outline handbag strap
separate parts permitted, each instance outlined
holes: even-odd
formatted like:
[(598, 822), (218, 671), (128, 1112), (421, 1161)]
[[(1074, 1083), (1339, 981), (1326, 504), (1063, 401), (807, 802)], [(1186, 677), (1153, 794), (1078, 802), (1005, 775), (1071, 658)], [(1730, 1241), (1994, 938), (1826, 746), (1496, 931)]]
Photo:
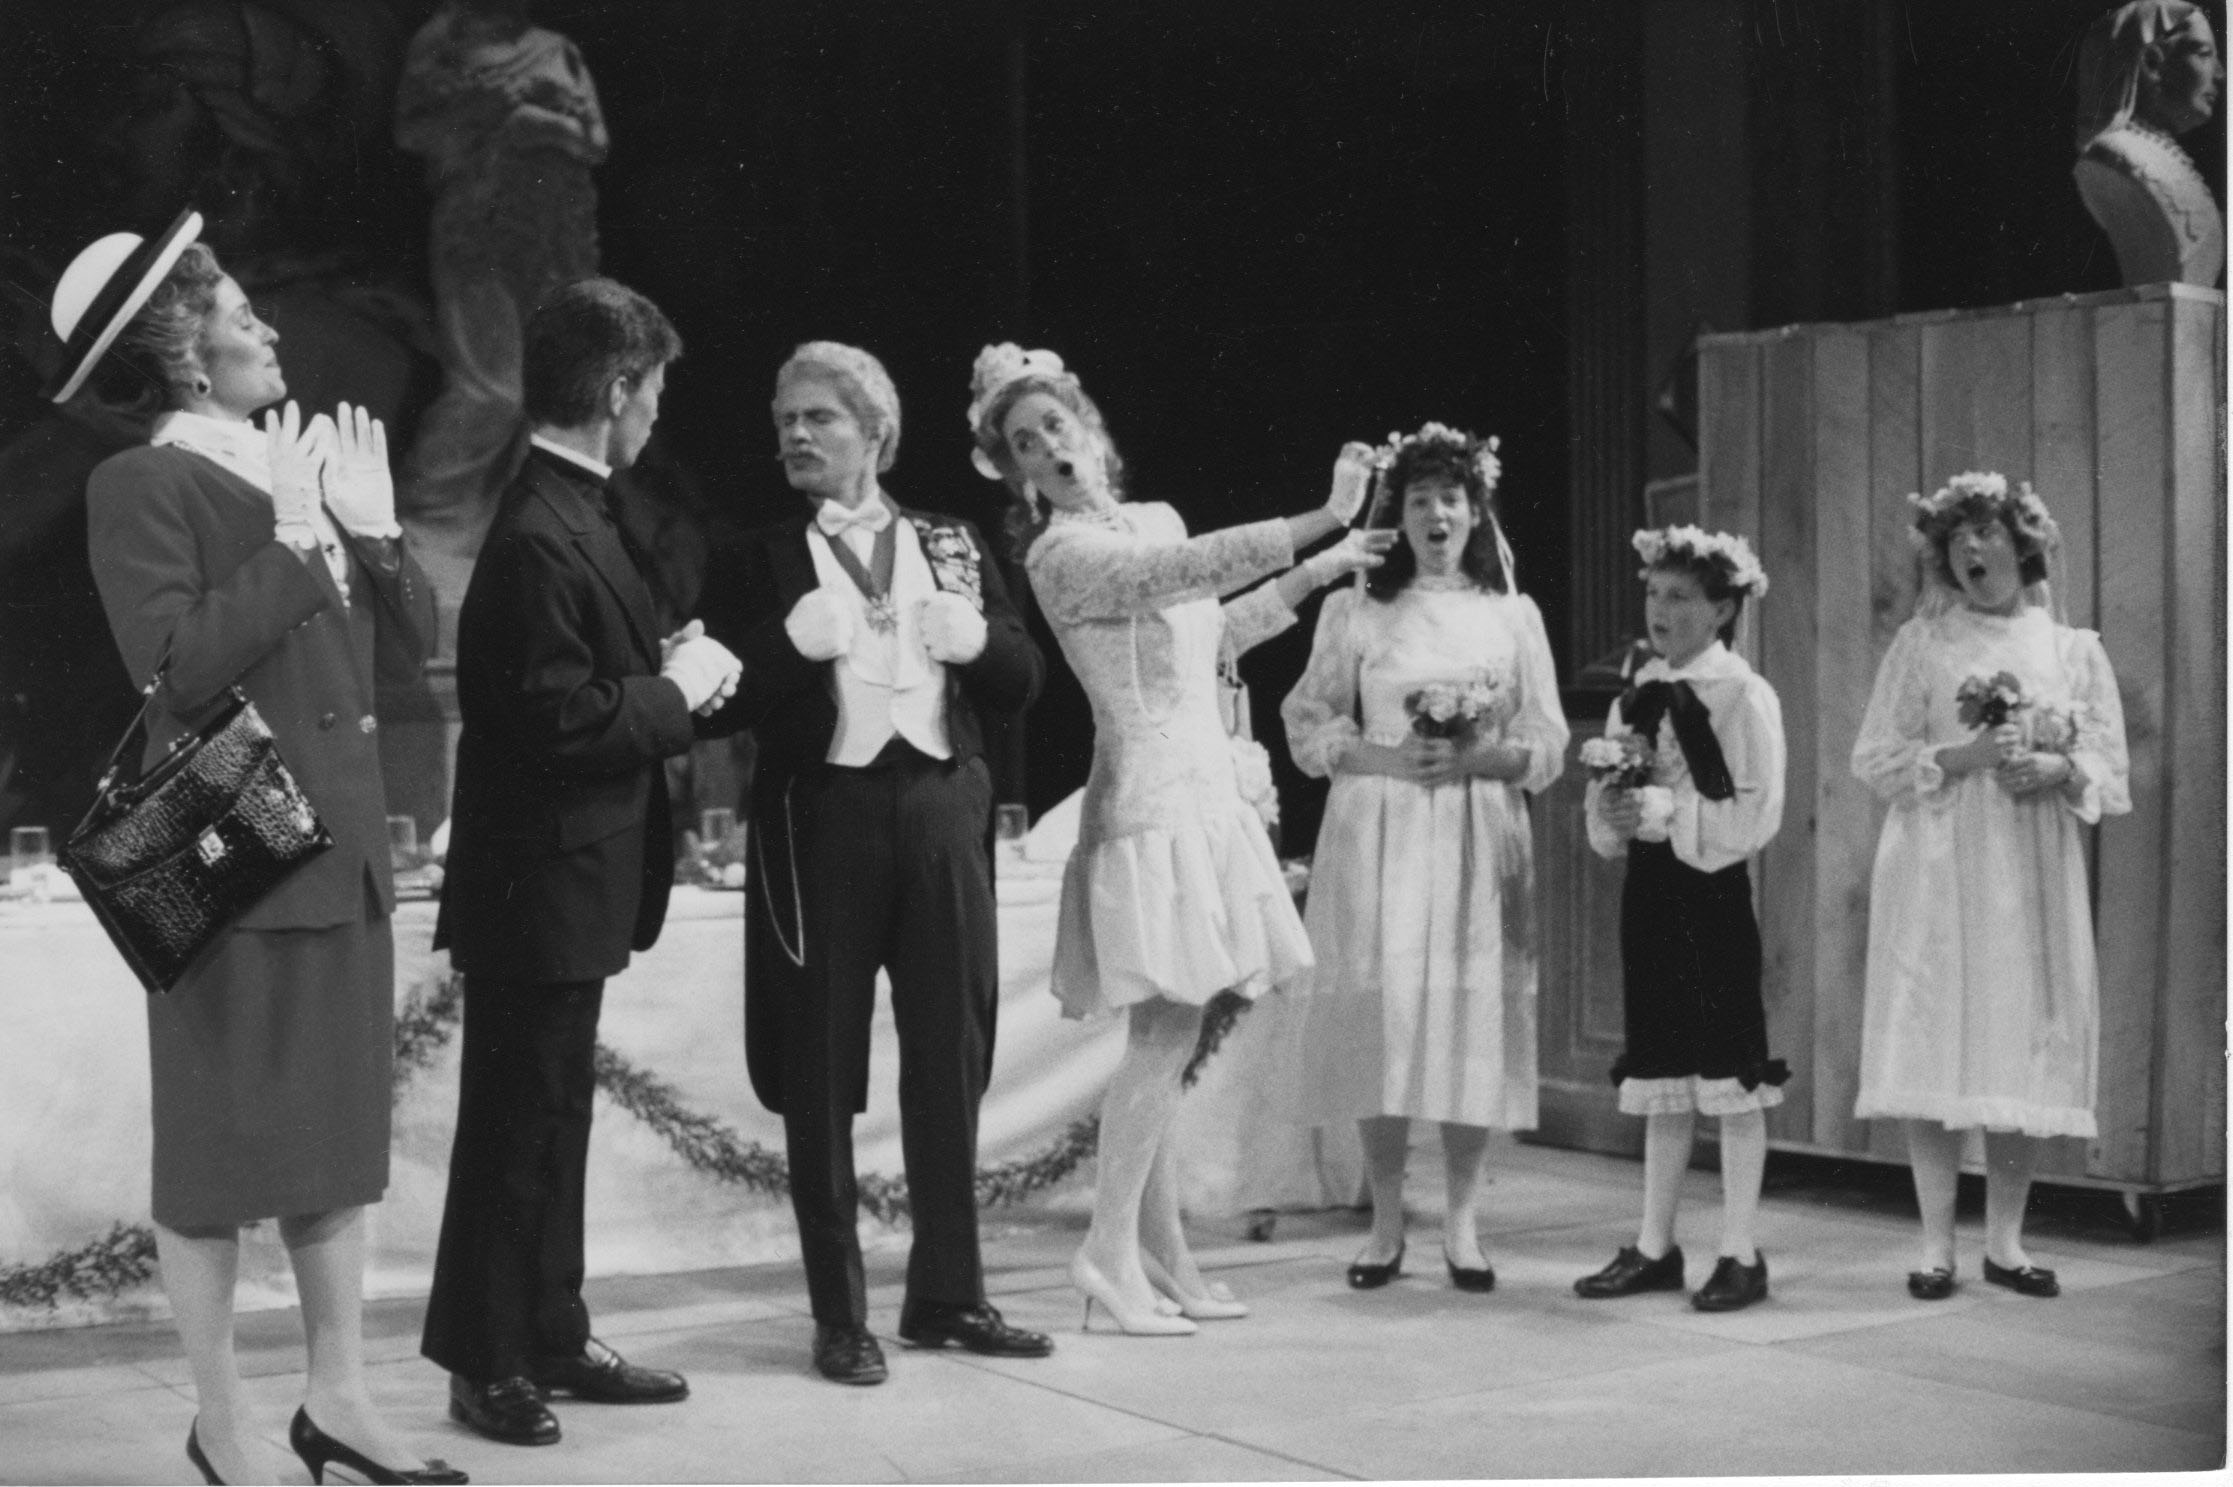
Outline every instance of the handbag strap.
[[(141, 689), (142, 703), (105, 762), (95, 792), (96, 803), (107, 797), (116, 780), (120, 764), (137, 741), (145, 738), (149, 713), (170, 666), (170, 643), (166, 641), (163, 651), (146, 685)], [(236, 699), (245, 698), (236, 682), (225, 689)]]

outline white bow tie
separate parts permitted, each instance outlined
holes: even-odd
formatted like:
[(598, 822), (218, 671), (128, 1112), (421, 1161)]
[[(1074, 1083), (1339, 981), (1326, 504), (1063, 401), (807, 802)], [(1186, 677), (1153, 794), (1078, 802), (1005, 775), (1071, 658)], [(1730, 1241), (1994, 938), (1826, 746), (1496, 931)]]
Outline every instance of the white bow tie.
[(853, 528), (871, 535), (881, 532), (892, 521), (892, 512), (881, 499), (864, 500), (859, 507), (850, 509), (832, 499), (822, 502), (816, 514), (816, 523), (827, 536), (835, 537)]

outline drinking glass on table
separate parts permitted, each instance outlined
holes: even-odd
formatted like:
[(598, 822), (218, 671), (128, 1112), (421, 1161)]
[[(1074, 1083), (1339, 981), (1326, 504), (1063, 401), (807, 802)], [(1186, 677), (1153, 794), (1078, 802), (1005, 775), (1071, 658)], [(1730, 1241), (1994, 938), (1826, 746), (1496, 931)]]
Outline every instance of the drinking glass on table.
[(392, 867), (397, 872), (409, 870), (419, 865), (418, 847), (415, 818), (408, 815), (389, 815), (386, 820)]
[(995, 823), (995, 835), (1000, 855), (1007, 860), (1021, 861), (1025, 854), (1025, 843), (1030, 823), (1028, 806), (1021, 804), (1001, 804), (996, 806)]

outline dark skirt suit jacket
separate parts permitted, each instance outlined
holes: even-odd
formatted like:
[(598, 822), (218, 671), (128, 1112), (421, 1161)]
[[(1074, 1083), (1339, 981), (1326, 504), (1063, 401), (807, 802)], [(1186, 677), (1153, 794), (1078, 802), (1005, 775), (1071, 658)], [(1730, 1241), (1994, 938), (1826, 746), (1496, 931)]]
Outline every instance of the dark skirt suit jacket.
[[(375, 1201), (386, 1185), (392, 1014), (392, 880), (373, 691), (376, 677), (402, 681), (416, 676), (436, 632), (432, 590), (406, 549), (347, 540), (352, 602), (345, 603), (320, 553), (305, 558), (276, 541), (270, 496), (206, 458), (176, 447), (139, 447), (113, 456), (92, 472), (87, 495), (92, 569), (121, 657), (142, 685), (168, 650), (168, 673), (150, 717), (147, 762), (211, 716), (237, 685), (273, 732), (281, 755), (336, 842), (273, 888), (169, 996), (149, 998), (156, 1130), (154, 1213), (164, 1224), (219, 1223)], [(324, 931), (316, 936), (244, 934), (240, 931)]]
[(468, 975), (535, 984), (599, 980), (625, 969), (632, 951), (650, 949), (663, 926), (674, 869), (664, 760), (714, 729), (690, 713), (678, 687), (660, 677), (661, 638), (648, 589), (588, 472), (576, 475), (549, 456), (532, 453), (505, 495), (483, 547), (460, 615), (458, 688), (463, 727), (457, 755), (451, 841), (435, 942)]
[[(784, 945), (798, 949), (803, 926), (795, 909), (793, 866), (804, 853), (792, 843), (794, 781), (824, 768), (838, 723), (832, 661), (810, 662), (793, 646), (784, 625), (793, 606), (820, 583), (808, 543), (809, 519), (798, 519), (755, 530), (740, 544), (728, 574), (715, 576), (707, 591), (708, 629), (741, 657), (744, 675), (737, 695), (718, 717), (754, 729), (758, 750), (751, 791), (750, 836), (754, 844), (746, 916), (746, 1053), (755, 1094), (769, 1111), (784, 1113), (785, 1003), (799, 970)], [(955, 571), (961, 552), (974, 555), (975, 585), (987, 626), (986, 647), (972, 663), (946, 667), (945, 724), (954, 762), (963, 764), (984, 754), (983, 715), (1019, 713), (1035, 699), (1044, 679), (1044, 662), (1006, 590), (997, 564), (974, 525), (956, 518), (898, 508), (899, 518), (913, 523), (940, 592), (966, 591), (967, 578)], [(992, 1057), (989, 1023), (984, 1057)]]

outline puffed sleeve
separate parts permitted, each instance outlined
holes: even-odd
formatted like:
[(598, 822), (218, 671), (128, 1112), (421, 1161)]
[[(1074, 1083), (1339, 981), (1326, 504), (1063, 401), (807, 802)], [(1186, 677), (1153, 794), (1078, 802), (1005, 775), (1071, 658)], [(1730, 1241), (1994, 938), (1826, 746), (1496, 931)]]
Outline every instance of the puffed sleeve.
[(1778, 697), (1763, 677), (1747, 676), (1732, 705), (1715, 708), (1712, 723), (1734, 786), (1734, 794), (1727, 800), (1707, 800), (1687, 773), (1674, 787), (1674, 810), (1669, 825), (1669, 841), (1678, 859), (1702, 872), (1717, 872), (1751, 856), (1766, 846), (1780, 828), (1783, 810), (1786, 749)]
[(1947, 781), (1935, 758), (1939, 748), (1928, 743), (1929, 687), (1928, 651), (1931, 644), (1926, 621), (1920, 617), (1908, 620), (1897, 633), (1877, 672), (1869, 703), (1851, 757), (1851, 771), (1884, 800), (1933, 795), (1943, 790)]
[[(1600, 809), (1605, 786), (1594, 776), (1586, 786), (1584, 801), (1585, 822), (1590, 845), (1600, 856), (1610, 859), (1626, 858), (1627, 842), (1603, 822)], [(1623, 720), (1620, 705), (1617, 698), (1609, 709), (1603, 736), (1607, 738), (1626, 737), (1631, 731)]]
[(1295, 552), (1285, 520), (1246, 524), (1188, 539), (1182, 521), (1166, 507), (1158, 513), (1177, 535), (1148, 538), (1085, 523), (1055, 523), (1034, 543), (1026, 565), (1038, 600), (1054, 623), (1068, 624), (1146, 616), (1178, 603), (1224, 595), (1293, 564)]
[(2096, 633), (2084, 630), (2065, 630), (2058, 636), (2071, 682), (2077, 737), (2070, 756), (2077, 772), (2063, 796), (2068, 807), (2083, 823), (2094, 824), (2103, 816), (2130, 813), (2129, 764), (2121, 702), (2111, 665)]
[(1328, 594), (1321, 608), (1306, 669), (1280, 707), (1292, 758), (1305, 775), (1330, 777), (1341, 755), (1361, 738), (1357, 721), (1359, 657), (1356, 648), (1355, 625), (1360, 596), (1354, 585), (1342, 585)]
[(1520, 616), (1519, 653), (1519, 707), (1505, 731), (1506, 742), (1527, 750), (1531, 759), (1526, 773), (1516, 783), (1531, 794), (1542, 791), (1562, 775), (1570, 734), (1560, 702), (1554, 665), (1541, 612), (1532, 599), (1520, 594), (1514, 602)]

